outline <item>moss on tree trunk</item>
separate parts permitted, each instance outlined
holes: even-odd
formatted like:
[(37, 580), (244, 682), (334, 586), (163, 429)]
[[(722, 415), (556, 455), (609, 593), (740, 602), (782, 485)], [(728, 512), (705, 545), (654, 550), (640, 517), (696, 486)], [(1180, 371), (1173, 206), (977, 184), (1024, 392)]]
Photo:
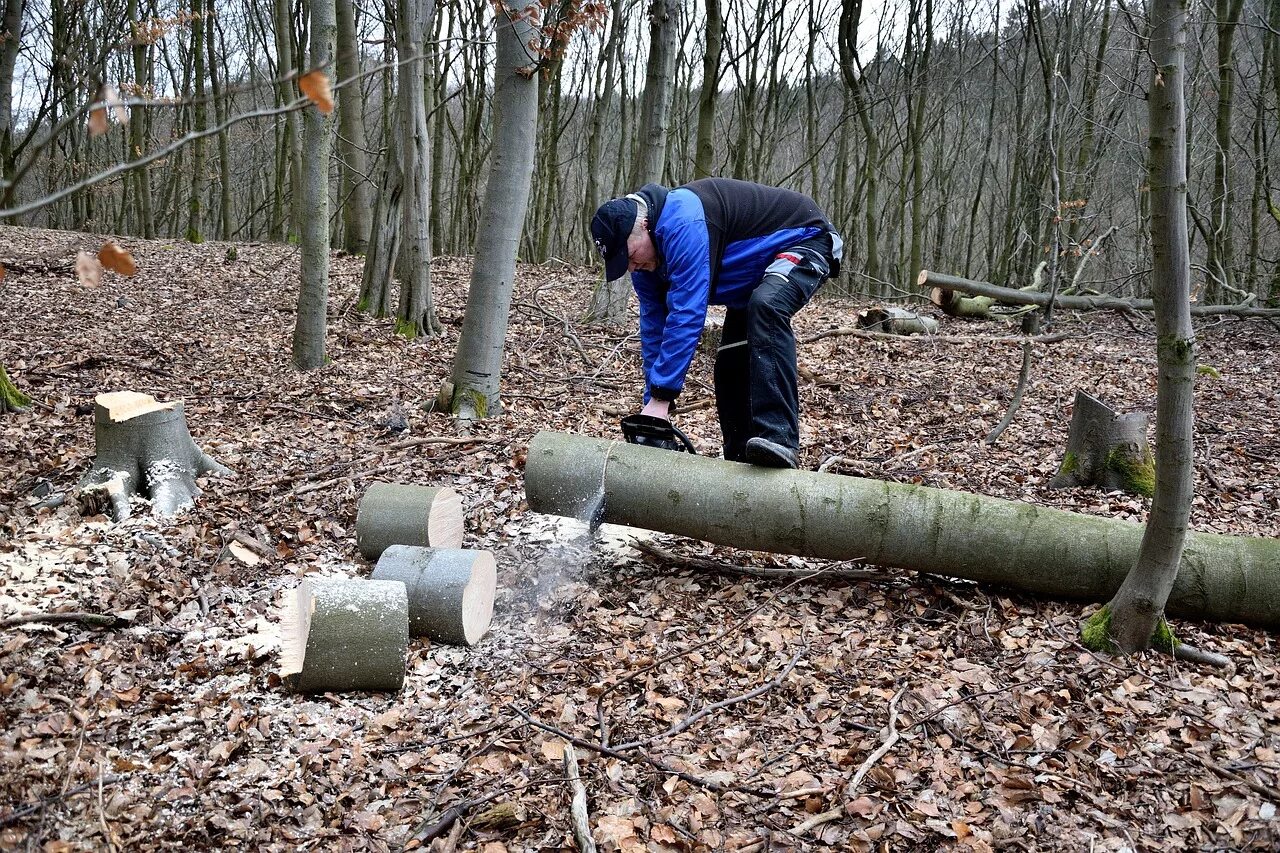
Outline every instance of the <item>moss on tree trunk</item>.
[(0, 414), (12, 412), (24, 412), (30, 408), (31, 400), (19, 390), (9, 377), (3, 364), (0, 364)]

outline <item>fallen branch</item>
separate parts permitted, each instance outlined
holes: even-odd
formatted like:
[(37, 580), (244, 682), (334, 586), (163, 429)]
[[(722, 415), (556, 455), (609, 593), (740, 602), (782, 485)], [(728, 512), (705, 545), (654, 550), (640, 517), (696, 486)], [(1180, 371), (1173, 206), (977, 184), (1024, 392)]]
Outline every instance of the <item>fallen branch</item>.
[(1208, 769), (1228, 779), (1245, 785), (1256, 793), (1269, 799), (1274, 803), (1280, 803), (1280, 790), (1271, 787), (1255, 781), (1247, 777), (1237, 773), (1211, 760), (1193, 753), (1189, 753)]
[(795, 654), (779, 675), (767, 682), (745, 693), (714, 703), (704, 706), (672, 726), (664, 733), (641, 740), (619, 745), (614, 747), (618, 752), (651, 745), (659, 741), (673, 737), (687, 730), (700, 720), (711, 714), (730, 706), (758, 697), (778, 687), (794, 668), (807, 649), (806, 647)]
[(841, 336), (850, 336), (874, 340), (922, 343), (1020, 343), (1026, 342), (1043, 344), (1056, 343), (1071, 337), (1067, 332), (1059, 332), (1029, 337), (1018, 335), (999, 336), (965, 335), (922, 335), (904, 336), (866, 331), (852, 327), (836, 327), (799, 339), (799, 343), (808, 344), (828, 337)]
[[(1154, 312), (1154, 302), (1149, 299), (1129, 299), (1107, 296), (1057, 296), (1029, 290), (1018, 290), (980, 281), (976, 281), (922, 269), (917, 280), (918, 286), (934, 288), (935, 304), (942, 293), (956, 291), (975, 296), (990, 297), (1004, 304), (1048, 306), (1051, 302), (1056, 308), (1071, 310), (1109, 310)], [(1190, 308), (1192, 316), (1217, 316), (1226, 315), (1247, 318), (1280, 318), (1280, 309), (1251, 308), (1246, 305), (1214, 305), (1194, 304)]]
[[(883, 756), (889, 752), (900, 738), (897, 728), (897, 705), (906, 690), (905, 686), (894, 695), (889, 704), (889, 719), (882, 744), (864, 760), (855, 773), (844, 794), (846, 801), (852, 801), (860, 785), (868, 772)], [(792, 828), (791, 834), (799, 835), (815, 827), (838, 819), (845, 814), (844, 805), (813, 816)]]
[(104, 778), (100, 777), (93, 781), (82, 784), (59, 793), (21, 807), (16, 808), (8, 813), (0, 816), (0, 828), (6, 827), (46, 808), (51, 805), (88, 790), (113, 785), (123, 780), (124, 776), (112, 776)]
[[(745, 566), (741, 566), (694, 556), (684, 556), (645, 541), (633, 540), (630, 546), (643, 553), (683, 567), (724, 574), (753, 576), (771, 578), (789, 578), (812, 577), (815, 571), (809, 569), (797, 569)], [(858, 580), (882, 578), (883, 574), (873, 570), (833, 567), (821, 570), (821, 577), (848, 580)]]
[(588, 811), (587, 792), (580, 778), (576, 751), (571, 743), (566, 742), (563, 753), (563, 759), (566, 775), (573, 793), (570, 808), (574, 829), (575, 840), (581, 853), (596, 853), (596, 846), (592, 836)]
[(1230, 658), (1180, 641), (1175, 646), (1173, 655), (1176, 659), (1221, 668), (1228, 668), (1231, 664)]
[(515, 708), (516, 713), (530, 725), (547, 733), (564, 739), (572, 745), (593, 751), (601, 755), (634, 764), (645, 763), (665, 773), (673, 775), (682, 780), (716, 794), (735, 792), (743, 793), (763, 799), (776, 799), (776, 792), (766, 789), (734, 784), (724, 784), (705, 779), (679, 769), (660, 759), (645, 754), (625, 753), (586, 740), (538, 720), (519, 708)]
[(46, 623), (53, 624), (76, 623), (99, 628), (119, 628), (130, 624), (131, 619), (113, 614), (100, 614), (84, 612), (61, 612), (59, 613), (31, 613), (8, 618), (0, 622), (0, 629), (6, 629), (30, 623)]

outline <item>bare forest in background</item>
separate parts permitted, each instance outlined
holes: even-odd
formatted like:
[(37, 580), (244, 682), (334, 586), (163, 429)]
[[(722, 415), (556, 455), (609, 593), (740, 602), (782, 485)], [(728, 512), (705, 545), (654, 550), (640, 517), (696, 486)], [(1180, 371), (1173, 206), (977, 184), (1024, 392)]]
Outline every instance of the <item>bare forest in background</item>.
[[(663, 181), (672, 186), (695, 178), (700, 109), (711, 102), (709, 173), (783, 185), (811, 193), (847, 238), (846, 290), (883, 295), (910, 290), (921, 267), (1012, 286), (1026, 286), (1049, 257), (1061, 288), (1129, 296), (1147, 293), (1151, 258), (1146, 228), (1146, 14), (1132, 4), (1079, 0), (979, 5), (913, 0), (881, 5), (848, 0), (712, 2), (721, 41), (714, 88), (703, 92), (708, 3), (672, 2), (682, 48), (676, 61)], [(300, 179), (288, 154), (300, 146), (302, 100), (292, 79), (307, 68), (308, 1), (1, 0), (7, 34), (0, 44), (0, 210), (11, 211), (52, 195), (57, 202), (5, 220), (10, 224), (189, 240), (288, 241), (298, 238)], [(333, 246), (363, 252), (383, 161), (397, 134), (396, 77), (405, 68), (422, 67), (430, 151), (430, 234), (433, 255), (472, 253), (492, 150), (493, 12), (486, 1), (422, 3), (428, 19), (420, 64), (397, 54), (394, 2), (338, 2), (338, 121), (331, 122), (330, 213)], [(1187, 78), (1189, 201), (1195, 295), (1202, 302), (1280, 301), (1280, 206), (1272, 185), (1280, 102), (1280, 4), (1219, 0), (1190, 7)], [(532, 188), (519, 252), (521, 261), (590, 261), (584, 224), (598, 202), (634, 189), (626, 183), (642, 139), (641, 109), (650, 34), (649, 3), (613, 0), (592, 25), (576, 28), (563, 52), (537, 61), (538, 122)], [(84, 118), (103, 83), (115, 87), (130, 106), (132, 122), (91, 137)], [(167, 148), (165, 155), (74, 192), (65, 192), (98, 173)], [(543, 3), (546, 18), (591, 12), (589, 3)]]

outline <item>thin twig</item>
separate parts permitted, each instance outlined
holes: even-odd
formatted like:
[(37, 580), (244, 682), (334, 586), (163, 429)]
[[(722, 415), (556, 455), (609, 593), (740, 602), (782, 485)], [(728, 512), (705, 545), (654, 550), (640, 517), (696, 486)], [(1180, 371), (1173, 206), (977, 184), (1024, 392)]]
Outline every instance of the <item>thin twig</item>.
[[(894, 695), (889, 704), (889, 718), (882, 744), (864, 760), (855, 773), (844, 794), (845, 801), (852, 801), (865, 776), (878, 761), (891, 750), (900, 737), (897, 727), (897, 705), (906, 690), (904, 686)], [(813, 816), (797, 825), (790, 832), (795, 835), (800, 835), (815, 827), (838, 819), (845, 814), (844, 805)]]
[(59, 613), (30, 613), (12, 617), (0, 621), (0, 629), (6, 629), (32, 623), (47, 623), (51, 624), (72, 623), (80, 623), (91, 627), (106, 628), (118, 628), (129, 624), (130, 620), (114, 614), (102, 614), (83, 612), (61, 612)]
[(596, 853), (596, 846), (591, 832), (586, 789), (580, 778), (576, 752), (572, 743), (566, 742), (563, 753), (564, 768), (572, 791), (572, 796), (570, 809), (574, 828), (574, 834), (580, 853)]
[(519, 708), (514, 709), (529, 724), (543, 731), (562, 738), (575, 746), (590, 750), (602, 755), (631, 763), (646, 763), (665, 773), (669, 774), (713, 793), (722, 794), (732, 792), (740, 792), (764, 799), (776, 799), (776, 792), (766, 789), (734, 784), (724, 784), (705, 779), (679, 769), (660, 759), (645, 754), (621, 753), (609, 747), (588, 741), (538, 720)]
[(1031, 337), (1019, 336), (980, 336), (917, 335), (905, 336), (867, 331), (851, 327), (837, 327), (799, 339), (799, 343), (804, 344), (812, 343), (825, 338), (839, 336), (850, 336), (874, 340), (926, 343), (1025, 343), (1049, 344), (1068, 339), (1071, 335), (1065, 331)]
[(94, 780), (74, 787), (67, 790), (15, 809), (7, 814), (0, 815), (0, 828), (8, 826), (67, 798), (89, 790), (115, 784), (123, 780), (125, 776), (112, 776)]
[[(641, 552), (683, 567), (719, 573), (774, 578), (786, 578), (807, 577), (812, 575), (813, 570), (747, 566), (740, 566), (694, 556), (684, 556), (645, 541), (633, 540), (630, 546)], [(823, 577), (837, 578), (847, 580), (855, 580), (883, 578), (883, 573), (871, 570), (832, 567), (824, 570)]]

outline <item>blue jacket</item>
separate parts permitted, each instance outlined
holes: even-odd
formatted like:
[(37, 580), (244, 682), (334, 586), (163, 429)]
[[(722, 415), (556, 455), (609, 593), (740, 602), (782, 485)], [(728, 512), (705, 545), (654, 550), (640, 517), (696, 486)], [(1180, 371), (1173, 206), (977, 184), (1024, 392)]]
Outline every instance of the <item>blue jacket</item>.
[(703, 328), (708, 303), (745, 309), (751, 294), (760, 283), (768, 266), (779, 252), (821, 233), (834, 230), (814, 201), (799, 192), (726, 178), (706, 178), (672, 190), (649, 183), (637, 193), (647, 201), (649, 230), (656, 250), (658, 266), (654, 272), (633, 271), (631, 281), (639, 299), (642, 354), (647, 387), (645, 397), (673, 400), (680, 392)]

